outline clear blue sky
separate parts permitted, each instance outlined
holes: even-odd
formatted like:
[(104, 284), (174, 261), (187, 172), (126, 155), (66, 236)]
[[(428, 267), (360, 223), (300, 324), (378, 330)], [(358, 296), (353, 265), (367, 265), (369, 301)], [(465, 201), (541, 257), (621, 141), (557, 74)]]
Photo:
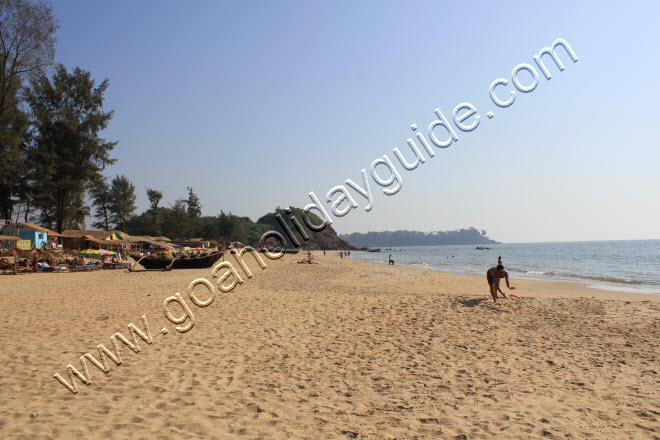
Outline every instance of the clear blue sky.
[[(349, 178), (361, 183), (360, 170), (396, 147), (410, 155), (406, 145), (412, 122), (425, 129), (433, 119), (436, 106), (448, 117), (459, 102), (472, 102), (481, 116), (480, 126), (471, 133), (458, 133), (459, 140), (413, 171), (402, 170), (403, 188), (390, 198), (371, 180), (375, 198), (372, 212), (364, 212), (365, 198), (355, 196), (360, 207), (332, 224), (340, 232), (407, 229), (430, 231), (472, 226), (487, 230), (492, 238), (508, 242), (660, 238), (660, 128), (654, 110), (660, 101), (658, 67), (660, 2), (471, 2), (460, 5), (450, 2), (188, 2), (97, 2), (65, 0), (52, 5), (60, 24), (56, 60), (69, 68), (80, 65), (100, 81), (109, 77), (106, 106), (117, 113), (103, 137), (120, 141), (113, 155), (119, 160), (107, 175), (124, 174), (137, 185), (139, 211), (148, 207), (144, 186), (163, 189), (166, 204), (186, 195), (186, 186), (193, 186), (202, 201), (204, 215), (217, 215), (221, 209), (256, 219), (276, 206), (305, 206), (311, 190), (323, 199), (328, 190)], [(562, 73), (551, 66), (552, 80), (541, 79), (533, 93), (519, 93), (513, 106), (502, 110), (492, 104), (487, 91), (493, 79), (509, 78), (517, 63), (533, 63), (532, 56), (558, 38), (567, 39), (580, 59), (575, 65), (561, 52), (566, 68)], [(484, 114), (491, 109), (496, 115), (490, 121)]]

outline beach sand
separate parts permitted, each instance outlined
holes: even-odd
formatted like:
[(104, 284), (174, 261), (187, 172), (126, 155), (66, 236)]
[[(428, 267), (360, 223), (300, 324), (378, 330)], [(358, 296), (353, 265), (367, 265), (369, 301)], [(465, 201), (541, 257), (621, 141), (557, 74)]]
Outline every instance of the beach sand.
[[(576, 283), (511, 280), (521, 298), (492, 302), (484, 278), (358, 262), (316, 252), (318, 265), (295, 264), (302, 254), (270, 262), (262, 271), (246, 256), (254, 276), (230, 293), (218, 293), (208, 308), (191, 304), (186, 287), (199, 276), (212, 280), (211, 269), (129, 273), (122, 271), (0, 276), (0, 308), (3, 320), (0, 338), (0, 438), (256, 439), (261, 438), (470, 439), (495, 438), (629, 439), (660, 438), (660, 297), (593, 290)], [(111, 335), (118, 331), (130, 338), (127, 324), (143, 329), (141, 316), (145, 314), (154, 342), (150, 345), (138, 338), (140, 353), (135, 353), (118, 341), (122, 363), (118, 367), (108, 358), (108, 375), (87, 361), (92, 385), (79, 384), (76, 396), (52, 377), (57, 372), (68, 381), (67, 363), (81, 370), (79, 357), (87, 351), (99, 358), (96, 346), (102, 343), (112, 351)], [(194, 326), (186, 333), (178, 333), (162, 312), (164, 299), (180, 291), (194, 316)], [(183, 314), (178, 304), (169, 303), (174, 316)], [(194, 290), (204, 300), (204, 288)]]

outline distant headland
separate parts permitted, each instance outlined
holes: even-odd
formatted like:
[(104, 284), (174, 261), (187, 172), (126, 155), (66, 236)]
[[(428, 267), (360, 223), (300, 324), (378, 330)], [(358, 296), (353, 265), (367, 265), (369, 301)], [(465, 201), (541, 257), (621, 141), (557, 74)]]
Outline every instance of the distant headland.
[(456, 230), (428, 232), (402, 230), (344, 234), (340, 234), (339, 237), (344, 240), (354, 244), (359, 247), (410, 246), (458, 245), (489, 244), (498, 244), (500, 243), (489, 238), (485, 230), (479, 230), (473, 227)]

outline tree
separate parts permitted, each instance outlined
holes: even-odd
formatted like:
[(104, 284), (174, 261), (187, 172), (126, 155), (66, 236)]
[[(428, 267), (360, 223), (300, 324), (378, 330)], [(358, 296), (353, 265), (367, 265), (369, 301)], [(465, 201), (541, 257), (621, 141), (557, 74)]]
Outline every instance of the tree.
[(171, 206), (172, 212), (172, 216), (169, 223), (168, 233), (173, 236), (173, 232), (177, 234), (176, 238), (190, 238), (190, 234), (191, 230), (190, 225), (190, 216), (187, 210), (187, 200), (183, 199), (179, 199)]
[(93, 227), (107, 231), (110, 229), (110, 211), (111, 197), (110, 188), (105, 177), (101, 177), (95, 181), (90, 189), (90, 195), (92, 198), (92, 203), (95, 208), (95, 212), (94, 217), (99, 220), (92, 224)]
[(233, 221), (231, 213), (228, 215), (222, 211), (218, 217), (218, 231), (219, 237), (231, 241), (232, 236), (235, 231), (236, 227), (236, 223)]
[(109, 142), (99, 137), (99, 133), (106, 128), (113, 115), (113, 111), (103, 112), (104, 95), (109, 83), (106, 78), (97, 88), (90, 73), (76, 67), (70, 74), (63, 65), (58, 65), (51, 80), (43, 74), (32, 80), (29, 103), (34, 123), (32, 151), (35, 175), (33, 184), (34, 202), (40, 210), (52, 211), (47, 215), (55, 219), (57, 231), (61, 233), (70, 213), (70, 208), (77, 198), (83, 195), (90, 182), (99, 177), (106, 166), (116, 162), (108, 156), (118, 142)]
[(249, 232), (254, 223), (247, 217), (239, 217), (232, 214), (225, 214), (223, 210), (217, 218), (217, 230), (220, 238), (226, 241), (239, 241), (244, 243), (247, 241)]
[(111, 218), (117, 229), (125, 231), (126, 221), (132, 216), (136, 209), (135, 200), (136, 202), (135, 187), (124, 175), (120, 176), (118, 175), (111, 181), (110, 196), (110, 207)]
[(90, 216), (91, 212), (90, 207), (84, 204), (84, 193), (77, 193), (71, 204), (67, 205), (65, 212), (66, 222), (63, 227), (65, 229), (76, 229), (78, 230), (85, 229), (86, 224), (85, 223), (86, 218)]
[(4, 119), (7, 111), (13, 111), (26, 99), (24, 95), (17, 93), (26, 77), (33, 78), (43, 74), (46, 67), (52, 64), (54, 57), (56, 39), (54, 35), (59, 26), (52, 14), (52, 9), (45, 1), (9, 0), (0, 0), (0, 122)]
[(24, 213), (27, 222), (31, 207), (30, 188), (27, 183), (26, 158), (26, 150), (20, 139), (27, 133), (27, 117), (21, 104), (26, 98), (26, 94), (21, 90), (25, 80), (39, 74), (53, 61), (55, 49), (55, 40), (54, 36), (57, 26), (50, 6), (44, 2), (32, 2), (24, 0), (0, 0), (0, 218), (10, 219), (13, 214), (14, 206), (19, 203), (26, 207)]
[(201, 217), (201, 205), (199, 197), (194, 193), (192, 187), (186, 187), (189, 193), (187, 203), (187, 212), (196, 217)]
[(154, 229), (154, 236), (159, 236), (158, 231), (158, 206), (163, 197), (163, 192), (150, 188), (146, 188), (147, 196), (149, 200), (151, 208), (153, 209)]
[(28, 120), (26, 115), (21, 109), (17, 108), (6, 109), (4, 118), (0, 120), (0, 218), (10, 219), (13, 213), (14, 206), (17, 202), (17, 197), (20, 199), (27, 194), (28, 190), (26, 183), (26, 151), (24, 142)]

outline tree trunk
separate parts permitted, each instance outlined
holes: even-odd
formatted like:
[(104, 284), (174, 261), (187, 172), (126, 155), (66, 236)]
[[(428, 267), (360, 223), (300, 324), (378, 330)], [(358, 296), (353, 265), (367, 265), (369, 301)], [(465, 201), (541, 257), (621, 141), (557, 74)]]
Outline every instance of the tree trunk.
[(0, 203), (2, 206), (2, 213), (3, 219), (10, 220), (12, 216), (12, 212), (11, 195), (9, 190), (6, 185), (0, 185)]
[(104, 219), (105, 227), (105, 231), (109, 231), (108, 211), (106, 204), (103, 204)]
[(30, 211), (30, 199), (28, 198), (26, 202), (26, 208), (24, 221), (27, 222), (28, 222), (28, 218)]
[(57, 226), (57, 231), (60, 235), (63, 231), (64, 221), (64, 219), (65, 194), (61, 194), (58, 201), (57, 208), (56, 220)]
[(156, 237), (160, 236), (158, 234), (158, 224), (157, 220), (158, 210), (157, 212), (158, 205), (156, 205), (154, 209), (154, 219), (155, 235)]

